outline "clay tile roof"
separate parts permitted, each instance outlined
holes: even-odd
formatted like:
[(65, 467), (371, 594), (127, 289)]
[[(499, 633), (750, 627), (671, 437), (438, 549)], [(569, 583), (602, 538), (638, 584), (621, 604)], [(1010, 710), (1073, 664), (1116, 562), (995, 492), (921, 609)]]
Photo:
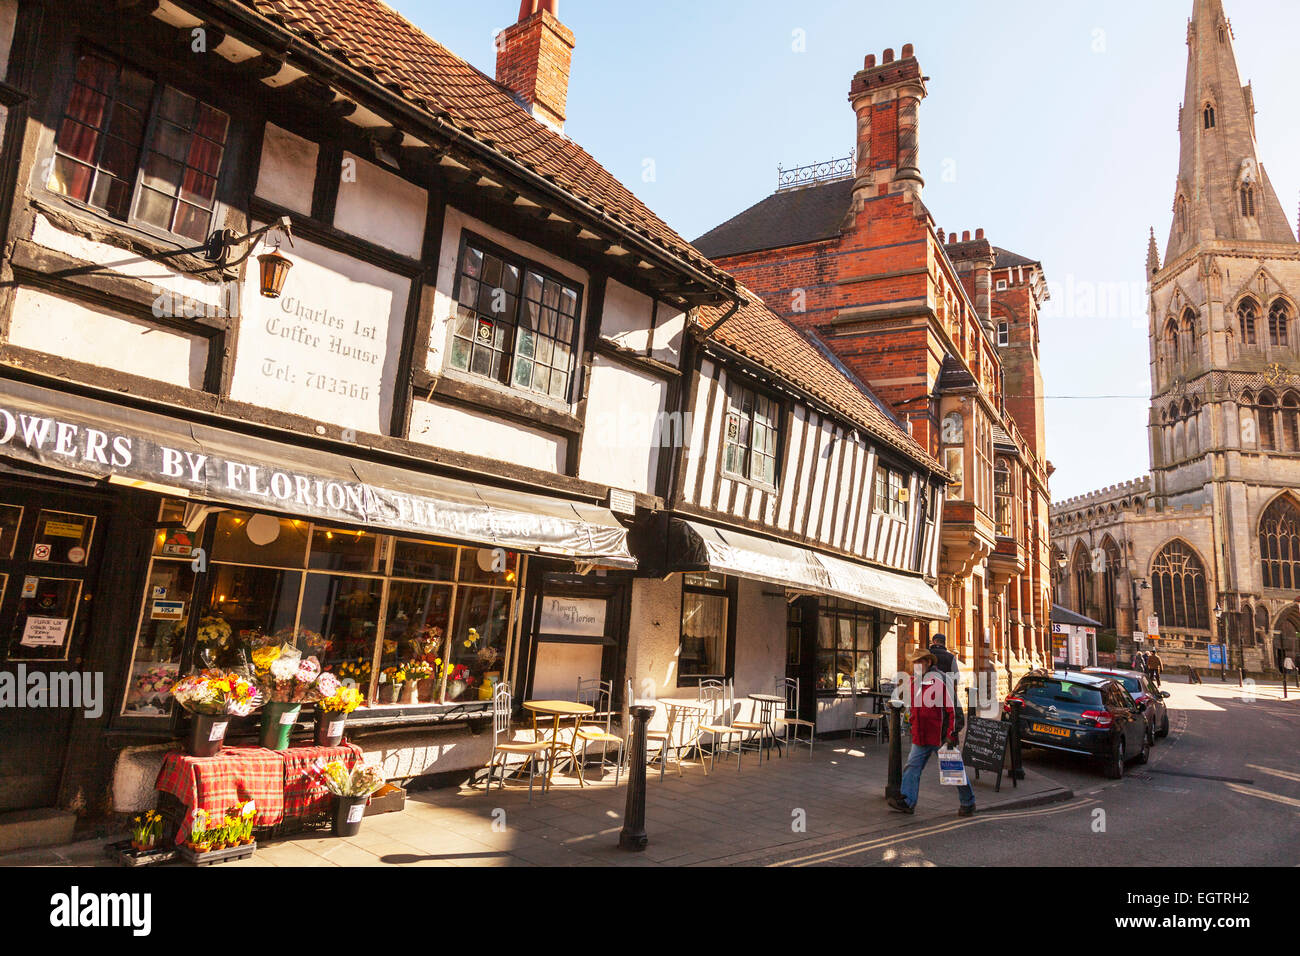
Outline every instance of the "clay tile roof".
[(534, 118), (521, 107), (514, 94), (448, 50), (379, 0), (238, 0), (240, 2), (393, 91), (398, 96), (440, 118), (546, 178), (695, 267), (722, 279), (726, 276), (665, 223), (582, 148)]
[(694, 245), (711, 258), (715, 258), (830, 239), (839, 235), (841, 226), (851, 207), (853, 179), (846, 179), (775, 193), (696, 239)]
[[(797, 329), (766, 307), (755, 293), (742, 287), (742, 294), (751, 300), (751, 304), (741, 309), (714, 333), (711, 338), (782, 377), (823, 402), (853, 424), (939, 475), (949, 477), (943, 467), (922, 448), (860, 383), (850, 377)], [(729, 307), (700, 307), (698, 322), (708, 329), (726, 314)]]

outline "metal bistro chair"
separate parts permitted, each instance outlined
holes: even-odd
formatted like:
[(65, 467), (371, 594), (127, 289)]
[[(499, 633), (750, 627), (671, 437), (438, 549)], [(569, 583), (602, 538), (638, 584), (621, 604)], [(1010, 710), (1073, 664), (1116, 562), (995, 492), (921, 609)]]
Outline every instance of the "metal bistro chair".
[(786, 701), (783, 715), (777, 719), (776, 724), (785, 730), (787, 746), (805, 742), (800, 736), (800, 728), (806, 728), (810, 731), (806, 741), (810, 749), (810, 757), (812, 756), (815, 738), (815, 722), (802, 719), (798, 716), (800, 712), (800, 687), (797, 679), (779, 677), (775, 677), (775, 691), (778, 696), (784, 696)]
[(579, 676), (575, 701), (595, 707), (592, 723), (583, 724), (579, 721), (574, 740), (574, 761), (577, 766), (580, 786), (585, 786), (584, 767), (587, 749), (592, 743), (601, 742), (601, 771), (603, 776), (607, 764), (606, 757), (608, 745), (612, 743), (619, 748), (614, 786), (618, 786), (626, 748), (624, 739), (612, 733), (612, 681), (593, 679), (584, 680)]
[[(512, 754), (526, 757), (529, 770), (529, 800), (532, 800), (536, 761), (542, 755), (549, 755), (552, 746), (550, 741), (514, 741), (510, 739), (513, 733), (511, 724), (512, 708), (512, 698), (509, 682), (503, 681), (494, 685), (492, 701), (493, 745), (492, 755), (488, 764), (487, 793), (491, 790), (492, 775), (499, 758), (502, 775), (500, 786), (503, 790), (506, 773), (506, 761)], [(543, 775), (543, 790), (547, 785), (547, 778)]]
[[(729, 741), (731, 737), (743, 733), (741, 729), (733, 725), (732, 716), (734, 707), (732, 683), (709, 679), (700, 681), (698, 689), (699, 701), (708, 706), (708, 716), (701, 724), (693, 742), (699, 751), (707, 776), (716, 757), (720, 741)], [(711, 736), (711, 749), (706, 750), (702, 740), (705, 733)], [(724, 714), (720, 715), (716, 713), (718, 701), (722, 702)], [(724, 747), (724, 753), (730, 754), (730, 748)]]
[[(860, 734), (866, 736), (868, 732), (874, 731), (877, 743), (881, 742), (886, 726), (885, 722), (886, 716), (883, 711), (864, 711), (859, 708), (859, 700), (858, 687), (855, 675), (851, 680), (853, 722), (850, 737), (852, 739)], [(867, 724), (866, 728), (859, 726), (863, 723)], [(872, 698), (873, 702), (879, 698)]]

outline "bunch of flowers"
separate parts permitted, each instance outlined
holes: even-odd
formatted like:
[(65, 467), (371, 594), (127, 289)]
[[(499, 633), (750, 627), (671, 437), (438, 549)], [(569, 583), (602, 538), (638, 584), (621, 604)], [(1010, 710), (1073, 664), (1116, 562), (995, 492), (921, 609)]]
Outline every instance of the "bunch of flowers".
[(252, 843), (256, 808), (254, 801), (250, 800), (231, 807), (223, 812), (209, 812), (201, 808), (194, 810), (187, 845), (196, 851), (201, 852)]
[(407, 673), (405, 667), (394, 666), (390, 666), (381, 671), (380, 678), (381, 682), (396, 684), (404, 683), (407, 679)]
[(321, 634), (302, 627), (288, 626), (276, 632), (274, 636), (276, 643), (290, 646), (301, 645), (307, 652), (315, 654), (321, 653), (325, 646), (325, 638)]
[(466, 648), (472, 647), (478, 643), (481, 637), (476, 628), (470, 627), (466, 638), (463, 643)]
[(229, 623), (223, 618), (215, 616), (200, 618), (196, 636), (199, 644), (212, 645), (223, 647), (227, 646), (232, 632)]
[[(269, 649), (260, 649), (254, 652), (254, 666), (257, 680), (267, 701), (281, 703), (311, 703), (321, 696), (316, 684), (322, 673), (318, 660), (314, 657), (303, 658), (297, 648), (287, 644), (280, 646), (272, 656)], [(334, 679), (327, 685), (331, 690)]]
[(324, 765), (318, 760), (312, 768), (318, 780), (334, 795), (348, 797), (367, 797), (384, 786), (385, 780), (379, 767), (363, 764), (349, 770), (342, 761), (336, 760)]
[(162, 815), (156, 811), (150, 810), (134, 816), (130, 829), (132, 847), (138, 850), (153, 850), (162, 835), (164, 823)]
[(175, 665), (164, 665), (150, 668), (137, 677), (135, 687), (138, 696), (143, 698), (156, 695), (162, 696), (170, 692), (177, 679), (177, 670)]
[(409, 680), (419, 680), (429, 678), (433, 676), (434, 672), (433, 666), (428, 662), (424, 660), (414, 660), (404, 665), (404, 669)]
[(320, 710), (333, 713), (348, 714), (358, 708), (364, 701), (364, 694), (354, 687), (340, 685), (333, 694), (318, 701), (317, 706)]
[(337, 672), (338, 677), (345, 682), (350, 681), (362, 687), (369, 687), (372, 665), (368, 659), (359, 659), (355, 661), (346, 661), (339, 665)]
[(234, 672), (204, 671), (183, 678), (171, 686), (170, 693), (181, 707), (192, 714), (247, 716), (264, 702), (260, 688), (250, 680)]
[(463, 682), (469, 682), (469, 671), (465, 664), (454, 664), (447, 673), (447, 680), (454, 682), (460, 681)]

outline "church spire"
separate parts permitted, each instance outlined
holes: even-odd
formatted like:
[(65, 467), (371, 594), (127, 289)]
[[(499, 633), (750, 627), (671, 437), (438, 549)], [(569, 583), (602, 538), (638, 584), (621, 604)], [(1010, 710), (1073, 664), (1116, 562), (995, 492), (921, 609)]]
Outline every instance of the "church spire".
[(1259, 159), (1255, 135), (1253, 95), (1249, 85), (1242, 85), (1234, 50), (1232, 27), (1224, 13), (1222, 0), (1194, 0), (1193, 15), (1188, 28), (1188, 63), (1185, 95), (1180, 116), (1180, 165), (1174, 204), (1174, 220), (1164, 260), (1167, 264), (1203, 240), (1230, 239), (1295, 243), (1288, 219)]
[(1149, 239), (1147, 259), (1147, 273), (1148, 277), (1154, 276), (1161, 269), (1160, 256), (1154, 231), (1151, 227)]

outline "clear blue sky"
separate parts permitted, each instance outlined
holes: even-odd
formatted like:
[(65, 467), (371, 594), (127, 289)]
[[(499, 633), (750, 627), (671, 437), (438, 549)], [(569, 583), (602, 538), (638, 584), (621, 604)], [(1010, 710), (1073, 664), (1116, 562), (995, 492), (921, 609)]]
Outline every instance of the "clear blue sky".
[[(1186, 26), (1193, 0), (1074, 0), (1070, 2), (919, 0), (904, 4), (862, 0), (703, 0), (630, 3), (625, 0), (562, 0), (559, 16), (577, 35), (566, 130), (682, 235), (691, 240), (772, 192), (779, 163), (791, 167), (847, 154), (853, 144), (854, 117), (846, 99), (850, 81), (866, 54), (913, 43), (930, 87), (919, 117), (926, 204), (949, 232), (984, 227), (993, 243), (1042, 261), (1057, 294), (1042, 322), (1042, 355), (1048, 395), (1049, 456), (1057, 468), (1052, 487), (1055, 500), (1146, 474), (1149, 365), (1143, 285), (1147, 230), (1154, 225), (1163, 256), (1177, 170), (1176, 112), (1184, 91)], [(1244, 83), (1254, 81), (1261, 159), (1291, 219), (1300, 205), (1300, 133), (1294, 49), (1300, 30), (1300, 5), (1291, 0), (1226, 0)], [(518, 0), (388, 0), (432, 36), (491, 76), (494, 70), (493, 36), (517, 17)]]

